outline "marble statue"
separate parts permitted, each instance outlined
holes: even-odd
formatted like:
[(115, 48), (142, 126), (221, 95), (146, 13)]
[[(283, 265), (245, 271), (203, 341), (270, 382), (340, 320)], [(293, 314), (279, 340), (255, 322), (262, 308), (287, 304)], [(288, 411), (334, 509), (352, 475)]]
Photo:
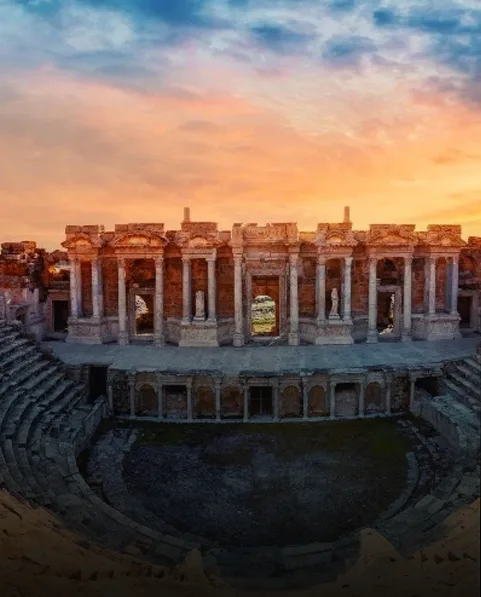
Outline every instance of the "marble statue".
[(332, 303), (329, 317), (332, 319), (338, 319), (339, 317), (338, 308), (339, 310), (339, 297), (337, 288), (333, 288), (331, 292), (331, 301)]
[(205, 303), (204, 292), (200, 290), (196, 292), (195, 299), (195, 318), (198, 319), (205, 319)]

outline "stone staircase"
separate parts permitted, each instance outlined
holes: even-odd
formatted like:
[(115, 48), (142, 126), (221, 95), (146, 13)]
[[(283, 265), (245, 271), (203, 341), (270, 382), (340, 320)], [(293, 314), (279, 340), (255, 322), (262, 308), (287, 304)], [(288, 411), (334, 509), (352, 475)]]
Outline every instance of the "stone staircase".
[(476, 354), (461, 361), (451, 363), (445, 367), (445, 376), (442, 382), (443, 386), (443, 393), (453, 396), (460, 402), (476, 413), (478, 417), (481, 416), (481, 345)]
[(84, 387), (69, 379), (63, 364), (42, 351), (36, 343), (23, 333), (19, 325), (0, 320), (0, 489), (4, 489), (34, 507), (45, 507), (75, 531), (116, 550), (140, 557), (144, 556), (154, 563), (170, 565), (180, 562), (195, 545), (145, 527), (112, 508), (88, 486), (77, 467), (77, 455), (87, 447), (91, 436), (107, 412), (106, 400), (102, 398), (92, 405), (84, 404)]

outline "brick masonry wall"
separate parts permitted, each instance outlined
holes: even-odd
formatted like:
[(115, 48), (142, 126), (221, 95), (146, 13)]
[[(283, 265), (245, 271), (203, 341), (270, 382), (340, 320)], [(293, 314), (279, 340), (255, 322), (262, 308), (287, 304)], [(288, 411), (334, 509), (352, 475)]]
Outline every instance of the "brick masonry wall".
[(436, 311), (443, 311), (447, 308), (446, 301), (446, 297), (447, 269), (447, 264), (445, 258), (441, 258), (437, 260), (436, 273)]
[(104, 312), (106, 316), (118, 316), (118, 269), (117, 260), (114, 256), (113, 258), (106, 258), (102, 259), (103, 294), (104, 306)]
[(216, 263), (217, 306), (216, 307), (218, 317), (222, 318), (227, 317), (234, 317), (234, 262), (231, 251), (230, 250), (219, 251), (218, 257)]
[(180, 256), (173, 256), (164, 259), (164, 317), (182, 317), (182, 261)]
[(93, 309), (92, 304), (92, 286), (91, 261), (81, 261), (81, 277), (82, 299), (82, 304), (81, 308), (83, 317), (88, 317), (92, 316)]
[(353, 263), (352, 282), (352, 300), (351, 298), (352, 316), (358, 316), (367, 314), (368, 308), (369, 269), (367, 259), (354, 259)]
[(316, 259), (311, 257), (305, 257), (301, 259), (301, 265), (299, 273), (298, 284), (299, 312), (299, 316), (304, 317), (314, 317), (316, 314), (316, 290), (315, 286), (316, 282)]
[(425, 260), (422, 258), (413, 259), (412, 270), (412, 313), (423, 313), (424, 309), (425, 274), (424, 272), (425, 264)]

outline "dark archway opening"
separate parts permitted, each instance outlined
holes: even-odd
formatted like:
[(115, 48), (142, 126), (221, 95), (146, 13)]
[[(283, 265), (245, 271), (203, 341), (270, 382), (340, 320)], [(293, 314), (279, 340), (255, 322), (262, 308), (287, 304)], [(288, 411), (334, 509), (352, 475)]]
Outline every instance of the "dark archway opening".
[(272, 386), (252, 386), (250, 389), (249, 412), (249, 417), (262, 416), (272, 416), (273, 412), (273, 405)]
[(54, 332), (63, 332), (67, 331), (68, 324), (69, 310), (69, 300), (54, 300), (53, 303), (53, 322)]
[(418, 378), (415, 383), (415, 387), (422, 389), (429, 393), (432, 397), (438, 396), (440, 392), (439, 385), (439, 378), (431, 376), (431, 377)]
[(107, 376), (108, 366), (90, 366), (89, 377), (89, 402), (93, 402), (101, 396), (107, 396)]

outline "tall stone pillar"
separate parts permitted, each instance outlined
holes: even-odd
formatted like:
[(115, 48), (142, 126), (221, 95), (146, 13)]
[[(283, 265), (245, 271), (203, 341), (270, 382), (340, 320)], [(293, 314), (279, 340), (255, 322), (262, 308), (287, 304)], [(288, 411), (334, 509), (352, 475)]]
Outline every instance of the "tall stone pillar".
[(212, 322), (216, 322), (216, 278), (215, 274), (216, 258), (212, 257), (207, 259), (208, 271), (208, 321)]
[(249, 418), (249, 387), (247, 381), (247, 380), (244, 381), (243, 394), (243, 422), (248, 422)]
[(429, 315), (431, 316), (435, 315), (436, 309), (436, 266), (437, 258), (434, 256), (430, 256), (429, 259), (429, 300)]
[(324, 324), (326, 317), (326, 258), (318, 256), (318, 260), (316, 272), (317, 300), (317, 318), (318, 324)]
[(330, 419), (335, 419), (335, 393), (336, 383), (330, 380), (329, 385), (329, 393), (330, 415)]
[(132, 418), (135, 417), (135, 382), (136, 376), (135, 372), (130, 372), (128, 378), (129, 391), (130, 407), (130, 415)]
[(82, 280), (81, 263), (81, 259), (76, 259), (75, 262), (76, 289), (77, 303), (77, 307), (78, 317), (83, 317), (82, 291)]
[(186, 324), (190, 323), (191, 317), (191, 261), (190, 257), (184, 256), (182, 258), (183, 269), (182, 284), (182, 323)]
[(276, 378), (272, 381), (273, 397), (273, 418), (274, 422), (278, 422), (280, 418), (279, 391), (279, 382)]
[(78, 295), (77, 286), (79, 282), (77, 276), (77, 258), (70, 259), (70, 316), (74, 319), (78, 318), (79, 314)]
[(244, 345), (243, 320), (243, 304), (242, 297), (243, 293), (242, 286), (242, 255), (238, 254), (234, 254), (234, 299), (235, 321), (235, 330), (233, 338), (233, 346), (240, 347)]
[(221, 380), (215, 380), (214, 385), (215, 383), (215, 411), (216, 421), (220, 421), (221, 419)]
[(123, 345), (128, 344), (127, 319), (126, 281), (125, 274), (125, 259), (121, 257), (118, 260), (118, 344)]
[(343, 320), (347, 322), (351, 322), (351, 303), (352, 281), (352, 267), (353, 257), (345, 257), (344, 276), (344, 293), (343, 297), (344, 299)]
[(163, 420), (163, 384), (161, 380), (161, 376), (160, 373), (156, 373), (156, 383), (157, 399), (158, 413), (158, 417), (159, 421)]
[(293, 345), (295, 346), (299, 345), (299, 315), (298, 292), (298, 274), (297, 270), (298, 258), (298, 254), (290, 255), (290, 330), (288, 340), (289, 345)]
[(100, 261), (98, 257), (94, 257), (91, 261), (92, 288), (92, 295), (93, 317), (94, 319), (98, 319), (101, 317), (100, 306), (102, 289), (100, 283)]
[(367, 343), (374, 343), (378, 342), (377, 323), (377, 278), (376, 280), (377, 272), (377, 258), (372, 256), (369, 260), (369, 287), (368, 302), (369, 306), (368, 317), (368, 328)]
[(193, 414), (192, 393), (192, 381), (188, 381), (186, 385), (187, 393), (187, 421), (192, 423), (193, 419)]
[(407, 342), (412, 341), (412, 262), (412, 256), (408, 256), (404, 258), (404, 275), (403, 298), (403, 322), (402, 341)]
[(309, 416), (309, 390), (306, 379), (304, 377), (302, 387), (302, 397), (303, 401), (302, 412), (302, 416), (303, 420), (308, 420)]
[(163, 297), (164, 278), (163, 269), (163, 257), (158, 255), (155, 259), (155, 290), (154, 313), (154, 344), (161, 347), (164, 343), (163, 320), (163, 306), (164, 302)]
[(364, 381), (359, 384), (360, 385), (359, 392), (359, 402), (358, 415), (360, 418), (364, 418), (365, 414), (365, 385)]
[(459, 260), (458, 256), (453, 256), (452, 260), (451, 269), (451, 297), (450, 312), (452, 316), (458, 315), (458, 298), (459, 276)]

